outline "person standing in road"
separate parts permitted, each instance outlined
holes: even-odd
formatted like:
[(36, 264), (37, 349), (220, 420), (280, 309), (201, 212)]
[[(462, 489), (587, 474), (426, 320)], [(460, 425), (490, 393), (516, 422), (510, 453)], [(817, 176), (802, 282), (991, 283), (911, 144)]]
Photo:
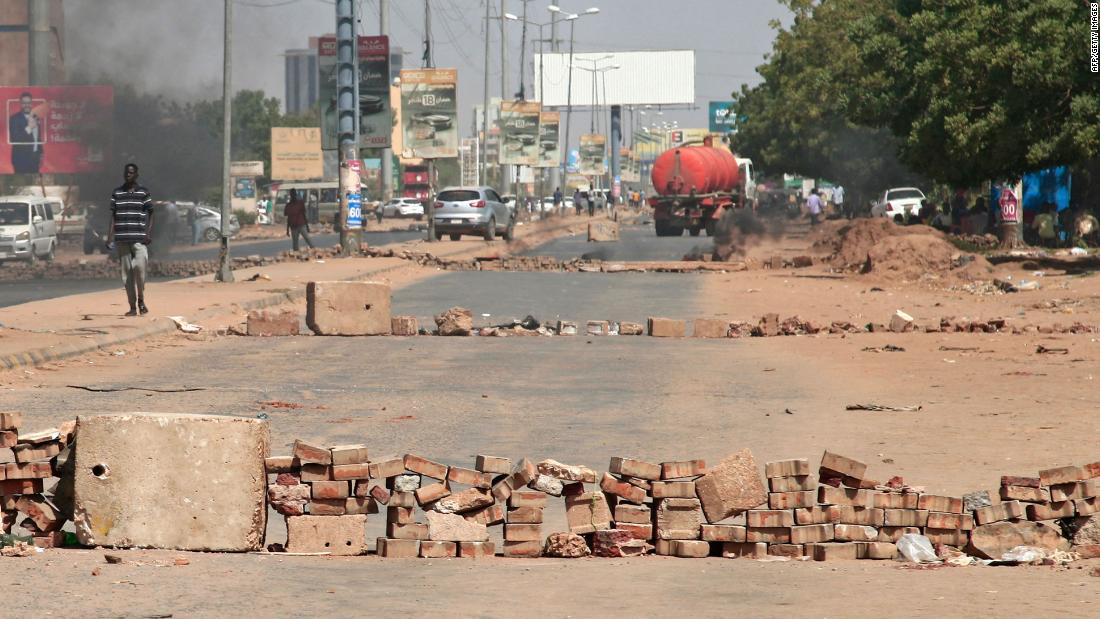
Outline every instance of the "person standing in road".
[(844, 189), (842, 185), (837, 185), (833, 190), (833, 200), (839, 216), (848, 219), (852, 219), (852, 214), (845, 208), (844, 193)]
[(186, 216), (188, 225), (191, 232), (191, 244), (192, 246), (196, 245), (201, 237), (201, 226), (198, 215), (198, 209), (197, 205), (191, 205)]
[(560, 188), (555, 188), (553, 195), (553, 213), (558, 214), (559, 215), (563, 200), (563, 194)]
[(291, 236), (292, 240), (292, 247), (294, 251), (299, 251), (299, 235), (303, 238), (308, 246), (312, 249), (314, 247), (308, 233), (309, 232), (304, 201), (300, 199), (296, 189), (290, 189), (289, 198), (284, 210), (284, 215), (286, 219), (287, 231), (287, 236)]
[(138, 165), (129, 162), (124, 168), (124, 184), (114, 190), (110, 201), (111, 225), (108, 231), (107, 245), (109, 250), (117, 246), (123, 279), (129, 304), (128, 316), (144, 315), (149, 311), (144, 302), (144, 288), (148, 259), (148, 246), (151, 242), (153, 227), (153, 212), (150, 192), (138, 183)]
[(806, 202), (807, 210), (809, 214), (811, 226), (817, 226), (820, 222), (820, 217), (823, 210), (823, 204), (818, 192), (817, 188), (814, 188)]

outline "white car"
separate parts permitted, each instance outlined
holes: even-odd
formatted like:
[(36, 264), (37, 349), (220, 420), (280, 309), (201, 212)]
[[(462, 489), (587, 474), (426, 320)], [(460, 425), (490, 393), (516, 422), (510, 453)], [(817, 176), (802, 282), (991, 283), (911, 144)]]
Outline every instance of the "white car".
[(390, 217), (403, 218), (410, 217), (420, 221), (424, 216), (424, 206), (418, 199), (405, 197), (401, 198), (395, 198), (381, 206), (383, 218)]
[(893, 188), (885, 191), (881, 200), (871, 208), (871, 214), (875, 217), (886, 217), (892, 219), (899, 217), (905, 218), (907, 213), (918, 214), (921, 208), (921, 202), (927, 198), (920, 189), (909, 187), (903, 188)]

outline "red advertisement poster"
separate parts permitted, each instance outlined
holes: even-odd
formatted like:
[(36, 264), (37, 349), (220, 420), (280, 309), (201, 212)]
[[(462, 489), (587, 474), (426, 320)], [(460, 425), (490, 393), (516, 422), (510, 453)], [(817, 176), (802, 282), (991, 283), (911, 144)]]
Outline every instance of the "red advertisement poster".
[(6, 124), (0, 138), (0, 174), (81, 173), (101, 171), (113, 136), (113, 89), (109, 86), (70, 86), (36, 87), (1, 86), (0, 93)]

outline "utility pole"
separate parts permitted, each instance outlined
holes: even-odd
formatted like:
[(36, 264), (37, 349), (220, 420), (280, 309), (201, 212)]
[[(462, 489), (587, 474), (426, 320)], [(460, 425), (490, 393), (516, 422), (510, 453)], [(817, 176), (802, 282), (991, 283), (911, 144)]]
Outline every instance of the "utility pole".
[(488, 122), (489, 116), (490, 94), (489, 80), (490, 66), (490, 17), (491, 3), (487, 0), (485, 4), (484, 51), (484, 67), (482, 125), (483, 131), (479, 137), (480, 163), (480, 171), (479, 180), (481, 184), (488, 185), (488, 171), (487, 144), (489, 132)]
[[(436, 184), (435, 179), (436, 172), (433, 159), (429, 158), (427, 162), (428, 170), (428, 201), (426, 213), (428, 221), (427, 242), (435, 242), (435, 226), (434, 209)], [(424, 44), (425, 48), (423, 68), (435, 68), (431, 52), (431, 17), (430, 0), (424, 0)]]
[(219, 268), (215, 278), (216, 281), (229, 283), (235, 280), (230, 266), (229, 223), (231, 212), (232, 187), (230, 174), (231, 170), (232, 86), (231, 82), (232, 70), (232, 40), (233, 0), (224, 0), (223, 77), (223, 166)]
[[(550, 11), (551, 15), (551, 50), (556, 53), (559, 51), (558, 36), (558, 27), (557, 23), (558, 11)], [(561, 188), (561, 171), (559, 165), (550, 169), (551, 173), (551, 184), (556, 188)], [(540, 98), (544, 101), (546, 99), (542, 85), (540, 81)], [(540, 59), (540, 80), (542, 72), (541, 57)], [(560, 140), (560, 130), (559, 132), (559, 142)]]
[(339, 161), (339, 211), (337, 219), (340, 225), (340, 243), (344, 255), (350, 255), (353, 250), (353, 238), (348, 228), (361, 226), (360, 189), (358, 171), (357, 133), (358, 99), (356, 95), (358, 85), (356, 10), (355, 0), (336, 0), (337, 77), (337, 129)]
[[(500, 97), (502, 102), (509, 98), (507, 83), (507, 48), (506, 21), (504, 17), (506, 10), (506, 0), (500, 0), (500, 46), (501, 68), (501, 93)], [(508, 193), (510, 189), (510, 170), (508, 165), (500, 164), (499, 168), (500, 184), (500, 193)], [(503, 154), (503, 142), (499, 139), (498, 153)], [(498, 122), (501, 117), (498, 113)]]
[(31, 85), (40, 86), (48, 85), (50, 81), (50, 50), (51, 46), (49, 4), (48, 0), (28, 0), (29, 50), (29, 81)]
[(519, 89), (517, 95), (517, 99), (522, 101), (526, 100), (525, 91), (525, 58), (527, 30), (528, 23), (527, 18), (527, 5), (530, 0), (521, 0), (523, 5), (522, 16), (521, 41), (521, 54), (519, 64)]
[(574, 49), (574, 30), (576, 19), (570, 19), (570, 41), (568, 63), (567, 104), (566, 121), (565, 138), (563, 147), (565, 150), (563, 159), (561, 164), (564, 173), (564, 168), (569, 157), (569, 150), (571, 123), (572, 105), (572, 100), (571, 96), (572, 92), (573, 61)]
[[(388, 147), (381, 150), (380, 156), (381, 160), (382, 190), (381, 199), (383, 203), (391, 199), (393, 192), (393, 172), (392, 167), (393, 161), (392, 152), (392, 148)], [(380, 16), (380, 34), (384, 36), (389, 36), (390, 22), (389, 0), (379, 0)], [(387, 83), (390, 83), (390, 75), (386, 76)], [(387, 98), (389, 95), (389, 90), (387, 90)]]

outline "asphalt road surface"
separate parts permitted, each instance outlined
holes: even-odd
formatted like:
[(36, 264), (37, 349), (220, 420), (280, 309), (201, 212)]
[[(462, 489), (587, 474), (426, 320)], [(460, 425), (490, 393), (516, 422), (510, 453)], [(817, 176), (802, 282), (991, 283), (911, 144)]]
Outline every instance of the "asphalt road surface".
[(569, 237), (560, 238), (541, 246), (527, 251), (525, 255), (551, 256), (563, 260), (585, 257), (606, 260), (631, 261), (670, 261), (682, 259), (684, 255), (697, 248), (709, 252), (713, 246), (709, 238), (704, 236), (692, 237), (685, 235), (681, 237), (656, 237), (653, 225), (622, 225), (620, 229), (620, 240), (616, 242), (589, 243), (584, 233)]
[[(269, 257), (291, 249), (291, 241), (288, 236), (270, 240), (231, 242), (231, 253), (238, 256), (257, 255)], [(219, 257), (219, 243), (204, 243), (197, 246), (177, 245), (165, 260), (180, 261), (192, 261), (215, 260)], [(363, 236), (365, 241), (372, 245), (383, 245), (402, 242), (424, 237), (426, 233), (421, 231), (382, 231), (376, 232), (366, 231)], [(311, 235), (311, 239), (316, 247), (330, 247), (338, 243), (339, 235), (334, 233)]]

